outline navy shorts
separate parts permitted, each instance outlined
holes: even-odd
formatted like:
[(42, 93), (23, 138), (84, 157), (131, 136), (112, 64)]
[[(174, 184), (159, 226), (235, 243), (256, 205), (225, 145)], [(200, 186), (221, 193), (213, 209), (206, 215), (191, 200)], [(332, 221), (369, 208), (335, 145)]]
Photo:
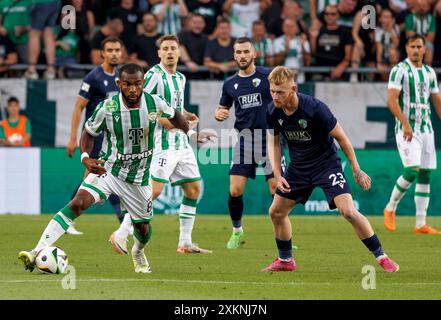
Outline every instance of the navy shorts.
[[(260, 136), (256, 137), (242, 136), (234, 148), (233, 153), (233, 158), (230, 169), (229, 175), (234, 175), (243, 176), (248, 178), (255, 179), (259, 164), (260, 162), (266, 179), (267, 180), (274, 177), (270, 162), (267, 156), (266, 141), (266, 136)], [(263, 131), (265, 135), (267, 133)]]
[(320, 187), (325, 193), (330, 209), (335, 209), (336, 207), (334, 202), (334, 198), (339, 195), (348, 193), (351, 194), (350, 189), (340, 163), (339, 160), (337, 163), (310, 171), (302, 170), (304, 171), (289, 168), (284, 176), (291, 188), (290, 193), (283, 193), (277, 188), (276, 192), (279, 196), (293, 200), (297, 203), (305, 204), (309, 198), (312, 192), (316, 187)]
[(39, 4), (34, 4), (31, 10), (30, 14), (31, 24), (31, 28), (34, 30), (42, 31), (46, 28), (52, 28), (56, 26), (58, 17), (60, 13), (61, 5), (61, 1), (57, 0), (51, 3)]

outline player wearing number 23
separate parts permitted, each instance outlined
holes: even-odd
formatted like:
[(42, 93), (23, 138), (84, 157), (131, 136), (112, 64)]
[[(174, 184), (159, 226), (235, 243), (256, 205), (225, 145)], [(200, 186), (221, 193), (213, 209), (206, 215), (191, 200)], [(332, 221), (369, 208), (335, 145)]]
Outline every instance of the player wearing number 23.
[[(344, 218), (352, 225), (357, 236), (374, 255), (381, 267), (387, 272), (394, 272), (398, 270), (398, 266), (384, 253), (379, 240), (375, 234), (368, 220), (355, 208), (334, 142), (337, 141), (349, 162), (357, 184), (366, 191), (370, 189), (371, 181), (368, 175), (361, 170), (351, 143), (338, 122), (326, 104), (317, 99), (297, 92), (297, 87), (294, 81), (294, 73), (286, 67), (277, 67), (269, 74), (270, 91), (273, 101), (268, 107), (267, 111), (268, 137), (268, 153), (277, 184), (277, 190), (269, 213), (274, 226), (275, 238), (279, 253), (279, 257), (274, 260), (272, 264), (261, 271), (267, 272), (282, 271), (292, 271), (296, 269), (296, 264), (292, 256), (291, 225), (288, 215), (297, 203), (305, 204), (315, 187), (323, 188), (331, 210), (337, 208)], [(291, 161), (284, 175), (281, 174), (281, 153), (279, 141), (280, 133), (284, 136), (288, 145)]]

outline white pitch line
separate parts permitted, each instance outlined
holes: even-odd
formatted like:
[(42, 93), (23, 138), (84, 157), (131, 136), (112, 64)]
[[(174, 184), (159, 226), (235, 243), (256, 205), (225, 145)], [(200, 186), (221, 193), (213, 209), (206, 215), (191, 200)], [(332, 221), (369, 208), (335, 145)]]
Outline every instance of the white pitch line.
[[(158, 282), (203, 284), (236, 285), (268, 285), (291, 286), (313, 285), (315, 286), (328, 285), (330, 286), (341, 285), (336, 282), (297, 282), (266, 282), (222, 281), (200, 280), (190, 280), (168, 279), (134, 279), (136, 278), (120, 279), (99, 278), (97, 279), (76, 279), (77, 282)], [(11, 280), (0, 280), (0, 283), (27, 283), (50, 282), (61, 282), (63, 279), (13, 279)], [(421, 286), (432, 285), (441, 286), (441, 282), (425, 282), (423, 283), (381, 283), (380, 286)]]

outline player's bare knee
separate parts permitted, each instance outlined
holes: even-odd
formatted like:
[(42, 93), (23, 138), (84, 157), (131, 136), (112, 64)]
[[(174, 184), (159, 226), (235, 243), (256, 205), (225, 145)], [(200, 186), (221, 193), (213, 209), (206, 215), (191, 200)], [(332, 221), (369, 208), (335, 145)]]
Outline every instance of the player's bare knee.
[(285, 215), (283, 211), (278, 208), (274, 206), (271, 206), (269, 210), (269, 215), (272, 221), (275, 222), (279, 221), (283, 219), (284, 219)]
[(245, 191), (240, 188), (234, 187), (230, 187), (230, 195), (233, 197), (237, 197), (242, 196), (242, 195), (244, 192)]
[(353, 222), (357, 219), (358, 213), (358, 212), (355, 208), (351, 207), (345, 207), (340, 209), (339, 208), (340, 213), (347, 221), (351, 223)]
[(198, 199), (200, 192), (200, 184), (193, 184), (190, 186), (186, 186), (184, 189), (184, 194), (187, 198), (194, 199)]

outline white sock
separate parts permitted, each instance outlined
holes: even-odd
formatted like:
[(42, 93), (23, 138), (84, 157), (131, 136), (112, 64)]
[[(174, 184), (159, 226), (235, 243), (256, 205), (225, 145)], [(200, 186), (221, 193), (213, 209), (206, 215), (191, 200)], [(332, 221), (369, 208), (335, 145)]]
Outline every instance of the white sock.
[(54, 217), (48, 224), (46, 228), (43, 232), (41, 237), (37, 245), (33, 250), (35, 253), (39, 251), (44, 247), (53, 245), (66, 231), (73, 222), (68, 218), (61, 212), (58, 212)]
[(416, 186), (414, 199), (416, 207), (416, 228), (420, 228), (426, 224), (426, 219), (427, 211), (430, 199), (430, 185), (428, 184), (423, 184), (417, 183)]
[(402, 199), (406, 192), (412, 184), (412, 182), (410, 182), (403, 178), (403, 176), (400, 176), (397, 180), (392, 192), (389, 202), (385, 208), (389, 211), (395, 212), (398, 205), (401, 199)]
[(239, 232), (243, 232), (243, 230), (242, 226), (240, 227), (233, 227), (233, 232), (236, 232), (234, 233)]
[(132, 221), (130, 215), (131, 214), (126, 213), (123, 220), (120, 225), (120, 226), (116, 232), (115, 232), (117, 237), (120, 238), (127, 239), (130, 233), (134, 234), (133, 233), (132, 229)]
[(183, 246), (188, 245), (192, 243), (192, 232), (194, 224), (195, 219), (196, 211), (197, 200), (193, 200), (188, 198), (184, 197), (179, 210), (180, 231), (179, 242), (179, 246)]
[[(142, 243), (139, 237), (139, 235), (135, 230), (134, 232), (134, 237), (133, 235), (134, 243), (134, 244), (132, 248), (132, 254), (135, 253), (137, 253), (141, 251), (145, 248), (148, 243), (148, 241), (144, 243), (143, 241)], [(148, 227), (151, 228), (151, 225)]]

